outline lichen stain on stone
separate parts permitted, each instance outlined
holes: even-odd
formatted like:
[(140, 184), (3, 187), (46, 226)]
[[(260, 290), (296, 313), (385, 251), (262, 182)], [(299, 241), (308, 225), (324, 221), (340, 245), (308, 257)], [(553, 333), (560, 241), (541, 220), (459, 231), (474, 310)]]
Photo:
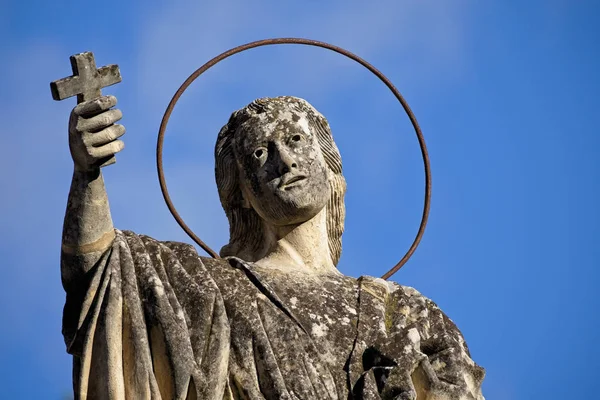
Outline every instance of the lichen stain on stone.
[(412, 328), (408, 330), (407, 338), (414, 344), (418, 345), (420, 342), (420, 335), (417, 329), (416, 328)]
[[(443, 400), (483, 400), (480, 389), (484, 373), (471, 359), (460, 331), (437, 306), (412, 288), (370, 277), (350, 278), (339, 273), (319, 274), (292, 272), (286, 263), (261, 269), (259, 258), (249, 260), (232, 251), (231, 258), (216, 260), (200, 257), (191, 246), (174, 242), (163, 242), (118, 230), (111, 253), (120, 255), (98, 263), (99, 280), (85, 281), (67, 296), (70, 313), (65, 313), (63, 330), (71, 354), (87, 357), (96, 365), (118, 365), (147, 388), (155, 386), (161, 372), (153, 368), (154, 357), (168, 367), (163, 373), (181, 383), (177, 398), (185, 398), (189, 387), (193, 393), (187, 398), (308, 399), (365, 399), (410, 398), (421, 389), (411, 378), (411, 372), (428, 362), (437, 376), (427, 375), (420, 398)], [(250, 136), (266, 126), (265, 136), (272, 142), (295, 126), (318, 138), (329, 133), (311, 129), (314, 116), (319, 114), (303, 100), (294, 98), (260, 99), (250, 106), (255, 111), (244, 134)], [(122, 329), (116, 329), (93, 351), (73, 338), (93, 337), (96, 330), (120, 326), (126, 320), (106, 307), (116, 303), (122, 304), (131, 324), (141, 334), (127, 338), (139, 354), (126, 360), (108, 359), (108, 355), (122, 356)], [(109, 378), (106, 372), (111, 372), (118, 385), (125, 386), (123, 369), (115, 374), (106, 367), (90, 377), (89, 369), (77, 371), (79, 382)], [(170, 350), (156, 354), (145, 335), (158, 327), (170, 334), (162, 339)], [(224, 168), (238, 171), (237, 166), (243, 166), (236, 148), (245, 142), (232, 139), (224, 147), (224, 153), (237, 155), (223, 162)], [(82, 306), (79, 293), (83, 289), (94, 296), (97, 307)], [(318, 152), (314, 149), (296, 153), (302, 162), (313, 162)], [(342, 243), (337, 241), (326, 254), (337, 263)], [(337, 170), (338, 185), (345, 185), (340, 165), (328, 166), (330, 174)], [(219, 185), (238, 185), (237, 176), (220, 179)], [(327, 210), (328, 216), (343, 213), (343, 205), (336, 210)], [(343, 229), (343, 217), (337, 220), (338, 236)], [(383, 369), (392, 379), (376, 377)], [(258, 221), (249, 235), (262, 227)], [(328, 126), (323, 117), (319, 130)], [(99, 290), (102, 286), (111, 284), (110, 290)], [(148, 398), (152, 396), (138, 395), (131, 398)], [(102, 273), (107, 268), (115, 274)]]
[(312, 335), (313, 335), (317, 337), (322, 337), (326, 335), (329, 328), (324, 324), (314, 324), (312, 327), (311, 331)]
[(446, 363), (438, 359), (435, 359), (431, 364), (431, 365), (435, 371), (439, 371), (445, 368), (446, 367)]
[(290, 297), (290, 302), (292, 307), (295, 308), (296, 308), (296, 303), (297, 305), (298, 299), (296, 297), (292, 297), (291, 299)]

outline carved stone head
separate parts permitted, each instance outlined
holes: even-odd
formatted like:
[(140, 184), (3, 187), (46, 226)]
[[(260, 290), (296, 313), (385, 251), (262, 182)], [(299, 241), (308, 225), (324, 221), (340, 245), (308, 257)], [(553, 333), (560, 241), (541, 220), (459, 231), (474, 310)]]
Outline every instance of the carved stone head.
[(280, 226), (299, 224), (312, 218), (325, 208), (330, 252), (333, 264), (337, 264), (341, 253), (341, 238), (345, 218), (344, 197), (346, 186), (342, 172), (341, 157), (332, 137), (327, 120), (303, 98), (283, 97), (258, 99), (232, 114), (229, 121), (220, 131), (215, 148), (216, 168), (216, 179), (221, 202), (230, 223), (230, 243), (221, 249), (221, 256), (237, 256), (248, 261), (254, 261), (263, 244), (265, 224)]

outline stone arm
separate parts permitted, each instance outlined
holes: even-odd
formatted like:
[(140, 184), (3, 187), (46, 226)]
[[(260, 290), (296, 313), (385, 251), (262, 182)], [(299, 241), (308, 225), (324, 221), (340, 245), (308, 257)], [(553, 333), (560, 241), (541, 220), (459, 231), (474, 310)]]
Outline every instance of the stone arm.
[[(481, 384), (484, 377), (484, 370), (473, 362), (462, 334), (456, 326), (435, 303), (412, 288), (388, 282), (389, 294), (379, 298), (385, 298), (386, 310), (385, 321), (387, 339), (382, 340), (385, 344), (378, 349), (386, 356), (377, 361), (379, 367), (389, 368), (389, 374), (379, 383), (381, 399), (410, 400), (484, 400), (481, 390)], [(369, 304), (368, 296), (362, 294), (361, 303)], [(375, 285), (370, 285), (370, 289), (377, 294)]]
[(88, 272), (111, 246), (115, 236), (107, 195), (99, 165), (107, 158), (122, 150), (124, 146), (122, 140), (115, 140), (126, 132), (122, 125), (115, 124), (122, 116), (121, 111), (111, 108), (117, 104), (114, 96), (104, 96), (97, 99), (79, 104), (72, 111), (69, 123), (69, 145), (74, 164), (74, 169), (63, 226), (61, 260), (61, 269), (64, 288), (80, 282), (80, 278)]
[(412, 379), (417, 391), (417, 398), (448, 400), (484, 400), (481, 390), (481, 386), (485, 373), (483, 369), (473, 362), (463, 335), (451, 319), (431, 300), (419, 294), (415, 300), (412, 314), (414, 319), (420, 320), (418, 324), (413, 325), (419, 333), (417, 342), (419, 349), (426, 357), (412, 375)]

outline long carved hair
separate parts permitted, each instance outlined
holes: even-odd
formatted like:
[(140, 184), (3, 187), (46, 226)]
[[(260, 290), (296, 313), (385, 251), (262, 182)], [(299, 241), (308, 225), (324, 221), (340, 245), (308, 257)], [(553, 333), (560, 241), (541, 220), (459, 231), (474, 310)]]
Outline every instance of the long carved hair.
[(215, 148), (215, 157), (216, 163), (215, 172), (220, 201), (229, 221), (230, 229), (230, 241), (220, 251), (220, 256), (236, 256), (248, 261), (255, 261), (255, 255), (261, 251), (264, 238), (263, 221), (253, 208), (245, 208), (243, 198), (237, 161), (234, 152), (234, 139), (236, 134), (243, 134), (243, 129), (238, 129), (241, 125), (260, 114), (270, 112), (283, 107), (292, 112), (296, 112), (307, 118), (312, 134), (316, 136), (329, 171), (330, 196), (326, 206), (326, 215), (329, 252), (334, 265), (338, 263), (341, 253), (341, 238), (344, 228), (345, 211), (344, 200), (346, 185), (342, 172), (341, 156), (332, 136), (328, 122), (316, 109), (303, 99), (287, 96), (258, 99), (232, 114), (227, 124), (220, 130)]

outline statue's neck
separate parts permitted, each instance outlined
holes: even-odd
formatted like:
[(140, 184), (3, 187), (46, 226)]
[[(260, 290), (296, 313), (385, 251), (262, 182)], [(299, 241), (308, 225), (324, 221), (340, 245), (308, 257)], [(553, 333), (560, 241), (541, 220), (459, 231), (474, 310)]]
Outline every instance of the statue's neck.
[(326, 218), (326, 210), (325, 208), (311, 219), (299, 224), (279, 227), (270, 225), (265, 226), (264, 255), (255, 262), (258, 266), (290, 271), (299, 271), (317, 274), (340, 274), (333, 263), (329, 251)]

